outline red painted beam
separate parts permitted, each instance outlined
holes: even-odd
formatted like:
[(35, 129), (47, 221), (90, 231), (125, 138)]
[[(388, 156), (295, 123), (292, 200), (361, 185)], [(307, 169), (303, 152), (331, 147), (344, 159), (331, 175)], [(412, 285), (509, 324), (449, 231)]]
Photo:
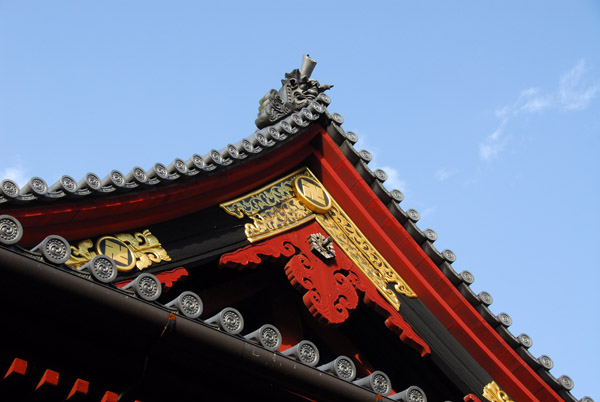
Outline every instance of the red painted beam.
[(562, 401), (562, 398), (541, 379), (479, 314), (450, 282), (377, 197), (325, 131), (313, 141), (315, 150), (310, 167), (318, 176), (326, 188), (370, 241), (416, 292), (423, 302), (436, 317), (486, 371), (498, 383), (516, 400), (527, 400)]
[(70, 241), (137, 228), (177, 218), (237, 197), (250, 191), (258, 186), (271, 182), (299, 164), (311, 154), (312, 150), (308, 144), (319, 132), (320, 128), (316, 126), (267, 155), (224, 171), (206, 176), (199, 174), (199, 178), (187, 181), (176, 182), (169, 186), (150, 187), (138, 193), (124, 191), (122, 195), (117, 194), (97, 197), (87, 200), (85, 196), (77, 201), (56, 200), (45, 205), (33, 201), (30, 208), (27, 203), (22, 207), (16, 207), (2, 210), (2, 214), (11, 215), (19, 220), (24, 230), (24, 235), (19, 244), (25, 247), (34, 246), (49, 234), (58, 234)]

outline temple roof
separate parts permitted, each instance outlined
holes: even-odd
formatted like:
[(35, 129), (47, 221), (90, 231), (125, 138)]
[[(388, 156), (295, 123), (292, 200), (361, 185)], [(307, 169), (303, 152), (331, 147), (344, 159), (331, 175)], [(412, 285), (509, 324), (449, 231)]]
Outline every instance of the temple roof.
[[(110, 201), (132, 200), (144, 194), (168, 192), (174, 194), (182, 189), (199, 185), (202, 181), (217, 180), (233, 169), (254, 168), (260, 160), (275, 157), (282, 152), (286, 144), (301, 141), (315, 125), (320, 125), (381, 202), (463, 297), (537, 375), (566, 401), (577, 401), (570, 393), (574, 383), (566, 374), (557, 378), (550, 373), (554, 363), (549, 356), (533, 356), (528, 350), (534, 342), (527, 334), (513, 334), (510, 329), (512, 321), (507, 313), (494, 314), (490, 308), (494, 298), (487, 292), (476, 293), (470, 288), (475, 276), (468, 271), (457, 272), (453, 266), (457, 256), (450, 250), (438, 250), (435, 245), (437, 234), (431, 229), (421, 229), (418, 224), (420, 213), (413, 209), (404, 210), (401, 206), (404, 196), (399, 190), (386, 188), (387, 173), (380, 169), (371, 169), (372, 154), (368, 151), (356, 149), (357, 135), (342, 128), (344, 121), (342, 115), (328, 111), (331, 101), (324, 91), (329, 87), (321, 85), (310, 77), (314, 64), (309, 63), (287, 75), (279, 91), (271, 90), (262, 100), (256, 131), (237, 142), (203, 154), (195, 154), (186, 159), (176, 159), (168, 165), (157, 163), (148, 171), (136, 166), (126, 173), (113, 170), (102, 177), (90, 173), (78, 180), (67, 175), (62, 176), (57, 182), (49, 185), (42, 178), (33, 177), (21, 189), (14, 181), (6, 179), (0, 183), (0, 214), (17, 216), (27, 232), (28, 220), (34, 225), (40, 225), (28, 212), (34, 210), (40, 213), (60, 210), (62, 206), (101, 205), (106, 208)], [(296, 86), (290, 90), (290, 81)]]

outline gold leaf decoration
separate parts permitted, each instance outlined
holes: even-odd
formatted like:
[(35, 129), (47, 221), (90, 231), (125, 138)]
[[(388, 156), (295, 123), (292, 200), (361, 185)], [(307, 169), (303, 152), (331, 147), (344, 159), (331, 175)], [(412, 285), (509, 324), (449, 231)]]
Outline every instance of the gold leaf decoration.
[(483, 394), (482, 394), (484, 398), (491, 402), (513, 402), (508, 395), (508, 394), (500, 389), (499, 385), (493, 381), (485, 386), (483, 390)]
[[(366, 258), (374, 269), (378, 276), (387, 283), (392, 283), (397, 292), (411, 298), (417, 298), (416, 294), (410, 287), (398, 274), (362, 233), (339, 206), (334, 200), (334, 207), (330, 210), (328, 214), (357, 248)], [(387, 299), (386, 294), (393, 295), (393, 292), (385, 286), (381, 291)]]
[(309, 210), (296, 199), (290, 199), (278, 206), (267, 209), (262, 212), (252, 216), (253, 222), (245, 225), (245, 234), (250, 242), (254, 242), (262, 239), (267, 238), (300, 225), (314, 218), (313, 213)]
[(96, 251), (90, 250), (93, 246), (93, 240), (87, 239), (82, 241), (80, 241), (75, 248), (75, 246), (71, 246), (71, 255), (70, 259), (65, 263), (73, 268), (77, 268), (83, 265), (95, 257), (97, 255)]
[[(172, 260), (156, 237), (147, 229), (142, 232), (137, 232), (132, 235), (127, 233), (120, 233), (113, 236), (103, 236), (95, 242), (96, 251), (90, 249), (94, 248), (94, 243), (90, 238), (77, 243), (77, 247), (71, 245), (71, 258), (65, 263), (74, 268), (78, 268), (92, 259), (99, 254), (104, 254), (99, 243), (104, 240), (109, 240), (126, 252), (119, 255), (119, 258), (108, 254), (111, 258), (116, 258), (117, 269), (120, 271), (129, 271), (135, 266), (141, 270), (146, 268), (155, 263)], [(127, 254), (134, 257), (135, 261), (131, 260), (131, 264), (121, 261), (121, 258), (127, 259)]]
[(142, 232), (143, 233), (137, 232), (132, 235), (126, 233), (116, 234), (115, 237), (125, 243), (127, 246), (133, 253), (137, 260), (136, 263), (137, 268), (141, 270), (148, 267), (153, 263), (158, 263), (162, 261), (170, 261), (171, 259), (163, 248), (157, 238), (147, 229)]
[[(220, 205), (226, 212), (239, 218), (246, 216), (252, 219), (252, 223), (245, 224), (245, 233), (248, 241), (255, 242), (289, 230), (313, 219), (328, 233), (342, 251), (353, 261), (391, 305), (398, 311), (400, 302), (395, 291), (408, 297), (417, 298), (416, 294), (367, 239), (347, 215), (330, 196), (309, 169), (303, 168), (271, 184), (244, 196)], [(296, 179), (303, 176), (311, 179), (314, 187), (318, 186), (319, 194), (331, 199), (331, 209), (319, 213), (306, 207), (306, 201), (298, 197), (293, 188)]]
[(244, 215), (250, 217), (268, 208), (273, 207), (281, 203), (294, 197), (294, 193), (292, 187), (292, 183), (295, 178), (304, 172), (303, 168), (273, 183), (251, 193), (237, 199), (224, 203), (220, 205), (226, 212), (241, 219)]

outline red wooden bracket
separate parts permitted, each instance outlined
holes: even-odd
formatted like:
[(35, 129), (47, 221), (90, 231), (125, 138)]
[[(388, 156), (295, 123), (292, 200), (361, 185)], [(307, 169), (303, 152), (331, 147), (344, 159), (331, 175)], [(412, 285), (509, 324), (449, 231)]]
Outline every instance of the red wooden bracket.
[(4, 376), (5, 379), (11, 375), (12, 374), (25, 375), (27, 368), (27, 361), (17, 358), (15, 358), (11, 364), (11, 365)]
[(238, 269), (255, 268), (263, 262), (278, 261), (285, 263), (284, 269), (290, 283), (303, 295), (302, 300), (312, 315), (325, 325), (338, 325), (344, 322), (357, 306), (361, 297), (364, 303), (386, 318), (385, 325), (400, 337), (402, 341), (418, 351), (423, 357), (430, 354), (430, 348), (423, 339), (419, 337), (402, 317), (379, 293), (375, 287), (360, 270), (343, 252), (338, 252), (333, 262), (324, 262), (312, 253), (307, 240), (310, 234), (323, 232), (322, 228), (315, 221), (301, 227), (284, 233), (280, 235), (221, 256), (220, 266)]
[(55, 371), (48, 369), (46, 369), (35, 389), (37, 390), (43, 387), (46, 388), (49, 386), (54, 387), (58, 386), (59, 377), (59, 373)]
[(106, 391), (104, 395), (101, 400), (101, 402), (117, 402), (118, 400), (118, 395), (115, 393), (110, 391)]
[(68, 395), (66, 399), (68, 401), (77, 399), (78, 397), (82, 397), (87, 396), (89, 388), (89, 382), (81, 379), (76, 379), (76, 380)]

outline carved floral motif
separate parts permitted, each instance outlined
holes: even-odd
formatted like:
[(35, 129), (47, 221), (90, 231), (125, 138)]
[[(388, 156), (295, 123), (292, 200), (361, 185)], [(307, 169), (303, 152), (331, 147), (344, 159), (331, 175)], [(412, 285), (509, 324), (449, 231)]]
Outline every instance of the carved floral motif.
[(293, 256), (285, 266), (285, 272), (291, 284), (303, 294), (303, 302), (313, 316), (323, 323), (330, 325), (337, 325), (342, 323), (348, 318), (350, 311), (357, 308), (359, 298), (353, 286), (353, 280), (348, 276), (355, 276), (355, 274), (347, 270), (337, 268), (333, 269), (326, 266), (317, 258), (312, 258), (302, 252)]
[(237, 199), (229, 201), (219, 206), (229, 214), (241, 218), (245, 216), (250, 217), (264, 210), (275, 206), (294, 197), (294, 193), (292, 189), (292, 183), (295, 178), (304, 172), (304, 168), (287, 176), (258, 190)]
[(482, 394), (484, 398), (491, 402), (513, 402), (508, 395), (508, 394), (500, 389), (499, 385), (493, 381), (485, 386)]
[(335, 202), (328, 214), (318, 215), (316, 219), (319, 223), (361, 270), (374, 284), (384, 297), (397, 309), (401, 306), (396, 294), (387, 285), (392, 284), (395, 290), (399, 293), (412, 298), (417, 298), (416, 294), (410, 287), (378, 252)]
[(250, 242), (254, 242), (274, 235), (282, 231), (288, 230), (305, 222), (315, 217), (310, 210), (309, 210), (296, 199), (291, 199), (284, 202), (278, 206), (267, 209), (253, 216), (253, 223), (249, 223), (245, 225), (245, 234)]
[[(128, 252), (132, 255), (135, 260), (134, 265), (140, 270), (148, 267), (154, 263), (158, 263), (162, 261), (170, 261), (171, 259), (156, 237), (147, 229), (142, 232), (137, 232), (132, 235), (125, 233), (116, 234), (113, 236), (105, 236), (101, 239), (111, 238), (125, 245)], [(89, 238), (78, 243), (77, 246), (71, 246), (71, 258), (65, 263), (76, 268), (88, 262), (100, 252), (91, 250), (94, 246), (94, 242)], [(122, 271), (131, 269), (118, 269)]]
[(162, 261), (170, 261), (171, 259), (168, 255), (165, 249), (162, 248), (160, 243), (157, 238), (147, 229), (140, 233), (135, 233), (132, 235), (124, 233), (115, 235), (116, 238), (124, 242), (133, 253), (137, 260), (136, 265), (138, 269), (145, 269), (153, 263), (158, 263)]
[(93, 240), (87, 239), (78, 243), (77, 246), (71, 246), (71, 255), (70, 259), (66, 263), (66, 264), (76, 268), (86, 263), (98, 254), (94, 251), (90, 250), (93, 246)]

